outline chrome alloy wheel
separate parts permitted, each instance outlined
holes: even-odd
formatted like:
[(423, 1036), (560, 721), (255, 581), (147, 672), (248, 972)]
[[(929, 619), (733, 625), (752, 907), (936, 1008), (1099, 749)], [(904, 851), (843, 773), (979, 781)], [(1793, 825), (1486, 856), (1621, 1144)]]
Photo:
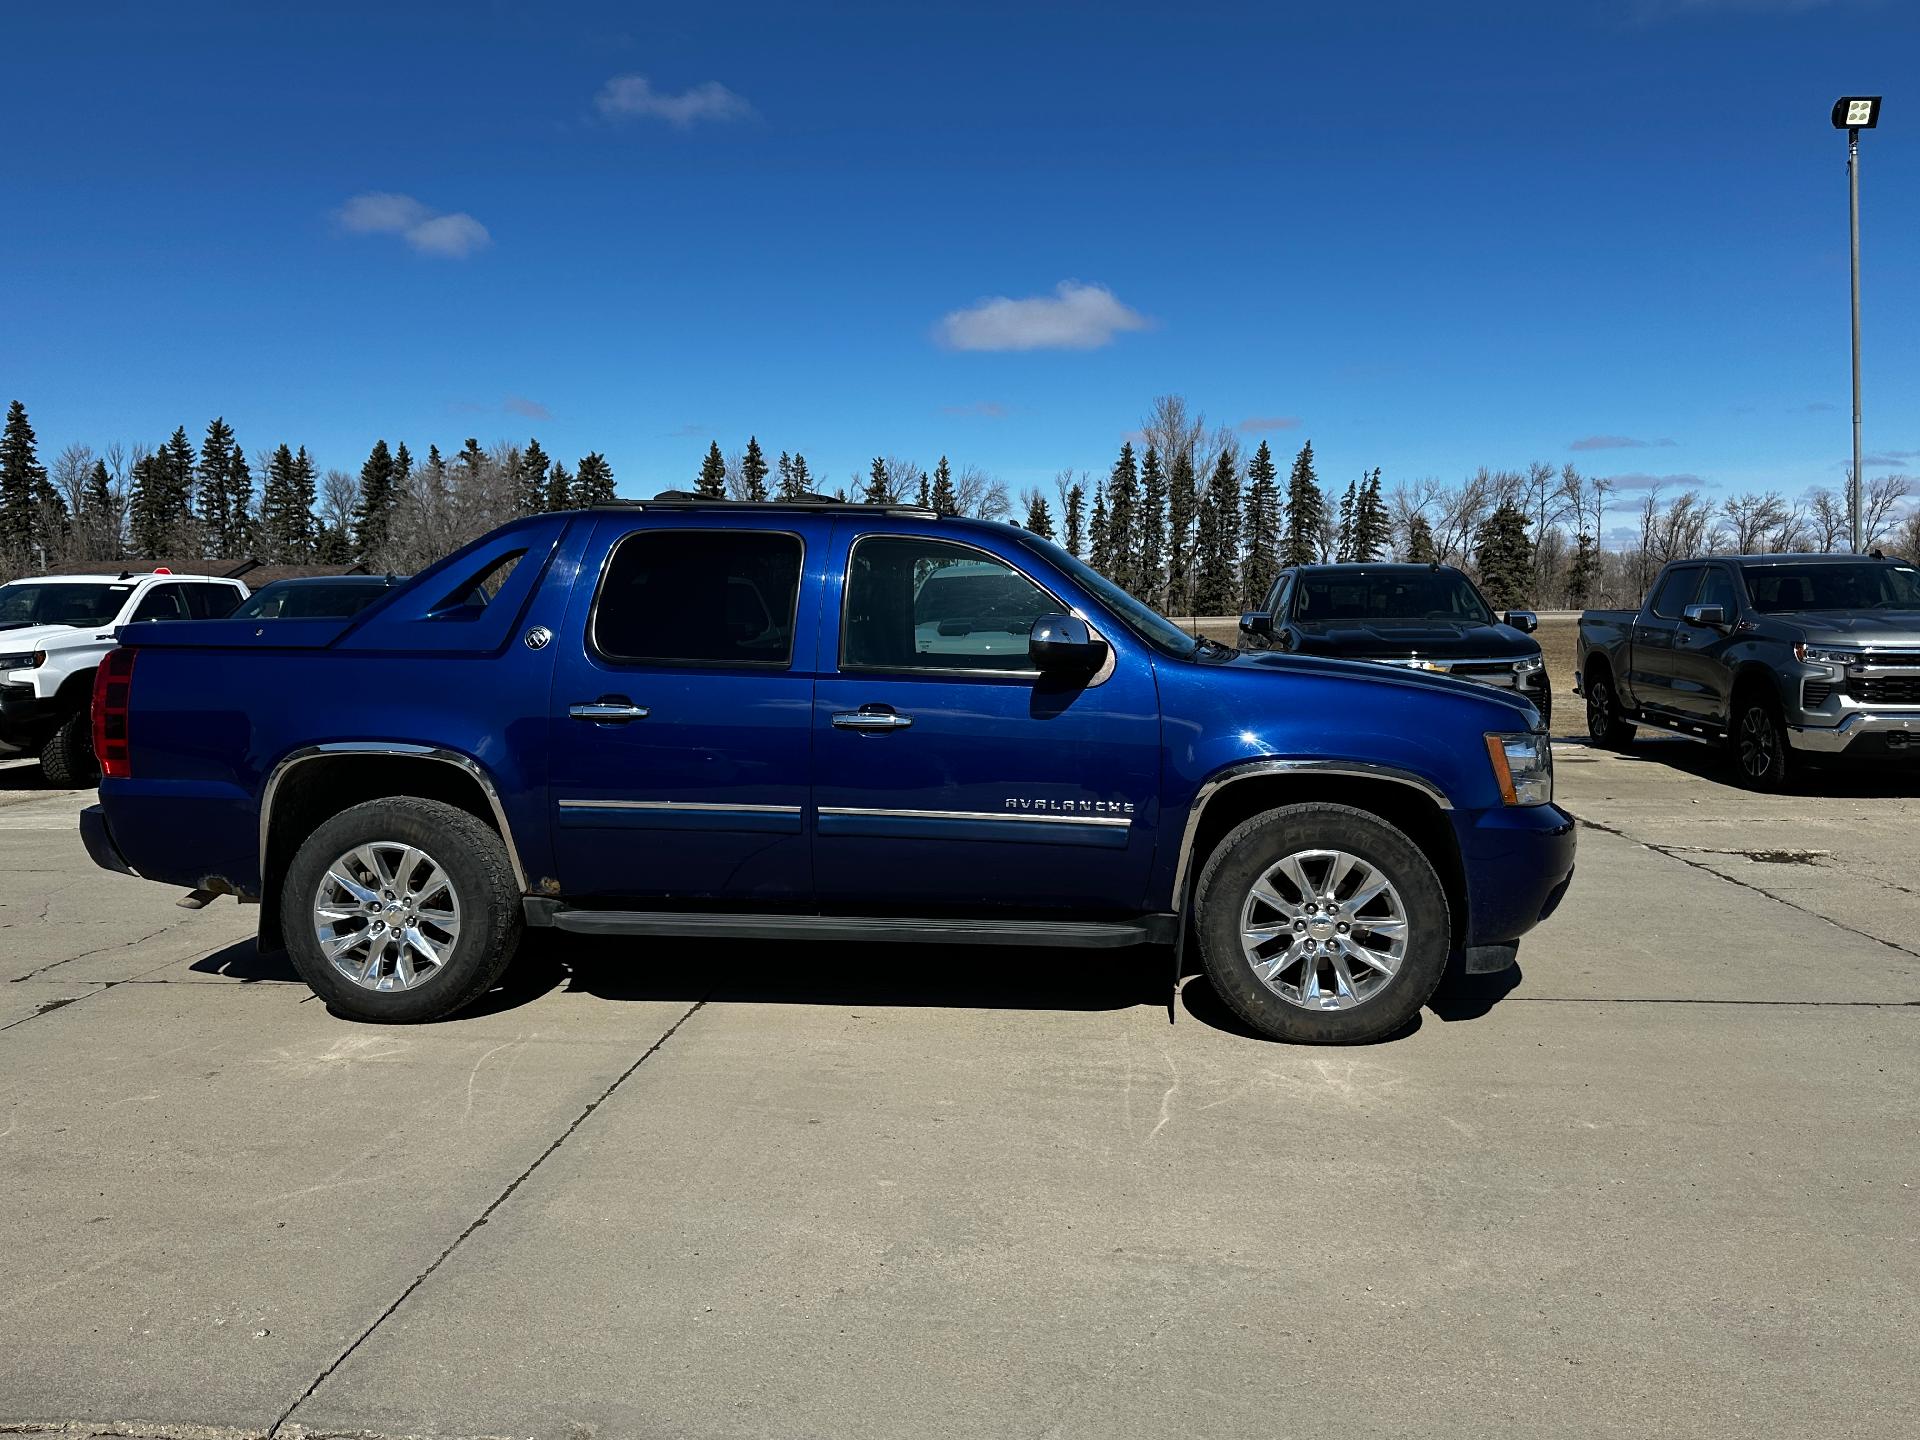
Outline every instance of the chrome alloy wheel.
[(1742, 718), (1738, 742), (1740, 762), (1746, 775), (1757, 780), (1766, 777), (1775, 765), (1774, 754), (1777, 737), (1771, 718), (1762, 705), (1756, 703), (1747, 705)]
[(445, 968), (460, 933), (461, 906), (448, 872), (426, 852), (400, 841), (365, 842), (337, 858), (323, 876), (312, 906), (315, 933), (325, 958), (339, 974), (361, 988), (376, 991), (405, 991), (429, 982)]
[(1243, 906), (1240, 925), (1243, 951), (1260, 983), (1289, 1004), (1315, 1011), (1351, 1009), (1373, 998), (1392, 980), (1407, 952), (1408, 922), (1403, 901), (1388, 877), (1369, 862), (1340, 850), (1305, 850), (1279, 860), (1254, 883)]

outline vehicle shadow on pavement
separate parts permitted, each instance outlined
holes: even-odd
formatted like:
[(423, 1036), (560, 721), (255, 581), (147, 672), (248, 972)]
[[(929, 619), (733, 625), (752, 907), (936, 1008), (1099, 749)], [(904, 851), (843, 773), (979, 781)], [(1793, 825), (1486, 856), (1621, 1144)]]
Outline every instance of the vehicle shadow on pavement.
[(304, 983), (285, 952), (261, 952), (255, 939), (249, 938), (235, 942), (200, 959), (188, 967), (193, 972), (218, 976), (246, 983), (266, 982), (287, 983)]
[[(1783, 793), (1859, 799), (1906, 798), (1920, 796), (1920, 763), (1904, 760), (1877, 764), (1871, 762), (1806, 764), (1792, 773)], [(1642, 732), (1633, 744), (1618, 752), (1586, 746), (1594, 755), (1631, 763), (1660, 765), (1733, 792), (1743, 791), (1728, 755), (1720, 746), (1680, 737)]]

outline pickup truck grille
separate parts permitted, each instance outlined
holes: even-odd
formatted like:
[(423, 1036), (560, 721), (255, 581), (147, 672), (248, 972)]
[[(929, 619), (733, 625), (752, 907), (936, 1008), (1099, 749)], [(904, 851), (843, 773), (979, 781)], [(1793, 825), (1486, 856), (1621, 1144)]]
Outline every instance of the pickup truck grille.
[(1830, 696), (1835, 686), (1829, 681), (1808, 681), (1803, 688), (1803, 702), (1805, 708), (1814, 709), (1823, 705)]
[(1920, 671), (1912, 674), (1901, 674), (1870, 677), (1852, 677), (1847, 683), (1848, 692), (1855, 700), (1865, 704), (1896, 705), (1920, 704)]

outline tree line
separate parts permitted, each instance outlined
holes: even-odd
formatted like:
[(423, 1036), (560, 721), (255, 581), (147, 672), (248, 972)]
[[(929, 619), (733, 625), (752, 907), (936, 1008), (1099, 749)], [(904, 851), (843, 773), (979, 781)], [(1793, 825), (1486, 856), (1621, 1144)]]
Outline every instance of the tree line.
[[(1330, 488), (1321, 483), (1311, 439), (1295, 452), (1284, 480), (1266, 439), (1247, 456), (1236, 431), (1208, 425), (1179, 395), (1159, 396), (1103, 474), (1069, 470), (1015, 498), (996, 476), (940, 457), (931, 470), (895, 455), (875, 455), (865, 471), (828, 490), (798, 450), (769, 459), (756, 436), (729, 455), (713, 440), (685, 488), (698, 496), (749, 502), (813, 496), (924, 508), (1020, 525), (1062, 545), (1163, 614), (1221, 615), (1262, 606), (1281, 568), (1320, 561), (1397, 560), (1459, 566), (1475, 575), (1494, 606), (1635, 604), (1665, 561), (1694, 554), (1843, 549), (1850, 535), (1844, 494), (1820, 488), (1793, 502), (1772, 491), (1709, 499), (1699, 490), (1648, 486), (1636, 504), (1637, 527), (1608, 536), (1607, 517), (1620, 512), (1618, 481), (1536, 461), (1523, 470), (1481, 468), (1455, 485), (1427, 479), (1385, 487), (1380, 466)], [(304, 446), (245, 451), (223, 417), (209, 422), (197, 448), (182, 426), (158, 446), (69, 446), (46, 468), (22, 402), (13, 401), (0, 436), (0, 574), (18, 574), (59, 562), (170, 556), (416, 571), (512, 517), (614, 501), (615, 474), (603, 454), (591, 451), (570, 469), (532, 440), (483, 448), (471, 437), (451, 457), (377, 439), (357, 473), (319, 468)], [(1873, 476), (1863, 489), (1863, 528), (1869, 546), (1920, 555), (1920, 517), (1909, 476)]]

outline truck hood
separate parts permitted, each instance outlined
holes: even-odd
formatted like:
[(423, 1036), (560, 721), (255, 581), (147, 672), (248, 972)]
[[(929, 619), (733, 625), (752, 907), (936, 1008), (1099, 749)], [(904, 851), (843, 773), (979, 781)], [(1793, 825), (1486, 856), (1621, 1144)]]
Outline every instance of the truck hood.
[(1531, 702), (1522, 694), (1440, 674), (1386, 667), (1368, 659), (1354, 660), (1306, 654), (1268, 651), (1240, 653), (1222, 663), (1225, 668), (1276, 675), (1308, 673), (1338, 678), (1372, 686), (1384, 686), (1446, 694), (1478, 704), (1491, 703), (1533, 718), (1528, 724), (1538, 724), (1537, 712)]
[(12, 654), (59, 647), (77, 640), (91, 640), (95, 635), (107, 633), (106, 629), (57, 625), (29, 625), (16, 628), (0, 628), (0, 653)]
[(1528, 658), (1541, 652), (1533, 638), (1509, 626), (1437, 621), (1377, 621), (1327, 620), (1290, 623), (1303, 653), (1369, 660), (1408, 659)]
[[(1788, 633), (1790, 637), (1817, 644), (1856, 645), (1871, 647), (1920, 647), (1920, 611), (1859, 611), (1852, 614), (1832, 612), (1793, 612), (1775, 613), (1762, 617), (1763, 622)], [(0, 645), (8, 638), (0, 633)]]

